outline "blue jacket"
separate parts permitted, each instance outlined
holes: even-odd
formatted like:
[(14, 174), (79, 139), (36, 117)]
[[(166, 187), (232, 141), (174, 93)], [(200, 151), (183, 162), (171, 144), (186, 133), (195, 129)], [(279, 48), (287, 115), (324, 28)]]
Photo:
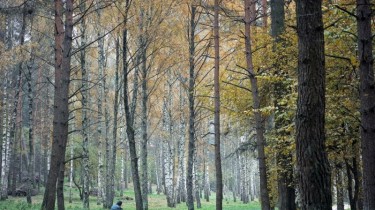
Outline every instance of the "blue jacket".
[(122, 210), (122, 208), (116, 204), (114, 204), (111, 208), (111, 210)]

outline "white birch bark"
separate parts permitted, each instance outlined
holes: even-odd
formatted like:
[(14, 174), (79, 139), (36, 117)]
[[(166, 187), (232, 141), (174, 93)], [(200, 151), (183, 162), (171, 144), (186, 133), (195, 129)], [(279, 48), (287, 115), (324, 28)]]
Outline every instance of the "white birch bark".
[[(3, 102), (3, 115), (2, 122), (1, 122), (3, 127), (2, 140), (2, 155), (1, 159), (2, 163), (1, 178), (1, 199), (7, 198), (8, 181), (9, 165), (9, 131), (8, 123), (9, 119), (8, 117), (9, 113), (9, 109), (7, 109), (8, 99), (9, 95), (8, 93), (7, 86), (8, 81), (5, 81), (5, 82), (3, 90), (3, 97), (4, 95)], [(6, 73), (5, 78), (7, 78), (7, 74)]]
[[(89, 76), (87, 71), (86, 58), (86, 50), (82, 49), (80, 53), (80, 61), (82, 77), (82, 97), (81, 101), (82, 107), (82, 128), (81, 132), (83, 140), (82, 144), (83, 154), (83, 190), (82, 194), (83, 204), (83, 209), (89, 209), (89, 193), (90, 191), (89, 186), (90, 182), (89, 161), (89, 140), (88, 131), (89, 123), (87, 110), (88, 108), (88, 98), (89, 93), (88, 86)], [(86, 21), (83, 17), (80, 24), (81, 40), (81, 46), (86, 46)], [(86, 9), (86, 4), (85, 0), (80, 0), (80, 9), (81, 13), (84, 13)]]
[(165, 135), (163, 139), (163, 163), (164, 167), (165, 187), (165, 192), (167, 199), (167, 203), (168, 207), (175, 207), (174, 184), (174, 159), (173, 148), (172, 125), (171, 109), (172, 105), (172, 84), (170, 80), (170, 74), (168, 80), (166, 87), (166, 93), (168, 93), (164, 100), (164, 114), (163, 127)]
[(186, 122), (184, 114), (185, 100), (185, 98), (183, 94), (183, 86), (182, 81), (180, 81), (179, 94), (179, 98), (180, 102), (179, 107), (180, 117), (179, 132), (179, 136), (177, 146), (177, 152), (178, 160), (177, 173), (176, 194), (176, 202), (178, 203), (187, 201), (186, 200), (186, 195), (185, 174), (185, 163), (184, 159), (185, 147), (185, 140)]
[(73, 195), (72, 191), (73, 185), (73, 165), (74, 149), (73, 145), (71, 145), (70, 152), (70, 159), (71, 157), (70, 165), (69, 180), (70, 180), (69, 183), (69, 203), (72, 203), (72, 199)]
[(201, 208), (200, 194), (200, 190), (199, 179), (200, 179), (198, 173), (198, 161), (197, 152), (195, 149), (194, 153), (194, 157), (193, 172), (193, 178), (194, 188), (193, 186), (195, 197), (194, 195), (197, 204), (197, 208)]
[[(120, 195), (121, 197), (124, 195), (125, 185), (126, 180), (125, 179), (125, 154), (126, 150), (125, 143), (125, 133), (124, 128), (125, 127), (121, 126), (120, 131), (120, 138), (121, 156), (121, 168), (120, 175), (121, 173), (120, 188)], [(122, 104), (120, 101), (119, 108), (119, 112), (120, 116), (123, 116), (123, 109)]]
[[(103, 83), (104, 75), (104, 65), (105, 60), (104, 53), (104, 39), (100, 37), (102, 37), (103, 33), (101, 28), (97, 28), (98, 46), (97, 45), (98, 53), (98, 102), (97, 100), (98, 108), (98, 126), (97, 130), (98, 136), (97, 135), (98, 143), (98, 187), (97, 206), (104, 202), (105, 194), (105, 179), (104, 166), (103, 147), (105, 127), (105, 123), (103, 123), (103, 103), (102, 99), (104, 98), (104, 81)], [(97, 12), (98, 18), (99, 22), (101, 18), (101, 9), (98, 9)], [(97, 3), (98, 7), (100, 4), (100, 0)], [(105, 116), (104, 119), (106, 121)]]

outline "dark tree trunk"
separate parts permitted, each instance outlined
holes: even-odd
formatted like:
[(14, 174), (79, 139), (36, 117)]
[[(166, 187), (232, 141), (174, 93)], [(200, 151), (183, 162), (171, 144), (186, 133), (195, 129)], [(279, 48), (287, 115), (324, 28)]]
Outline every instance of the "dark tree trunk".
[(187, 175), (186, 183), (187, 193), (187, 204), (188, 210), (194, 210), (194, 206), (193, 183), (193, 167), (194, 161), (195, 139), (195, 108), (194, 103), (195, 81), (195, 58), (194, 60), (195, 52), (195, 40), (194, 42), (196, 24), (195, 20), (196, 12), (196, 7), (192, 4), (190, 10), (189, 41), (189, 85), (188, 90), (189, 112), (189, 133), (188, 152)]
[(220, 60), (219, 37), (219, 0), (215, 0), (214, 23), (214, 37), (215, 59), (214, 84), (214, 102), (215, 106), (214, 113), (214, 121), (215, 151), (216, 185), (216, 210), (222, 210), (223, 190), (223, 183), (221, 163), (220, 140), (220, 100), (219, 77), (219, 64)]
[(299, 40), (298, 45), (299, 50), (298, 59), (298, 94), (296, 124), (296, 143), (297, 163), (299, 190), (301, 198), (302, 210), (318, 209), (323, 210), (332, 208), (332, 201), (330, 177), (330, 170), (327, 155), (324, 144), (325, 140), (325, 70), (324, 47), (324, 31), (322, 19), (322, 0), (297, 0), (297, 31)]
[(353, 192), (353, 180), (351, 168), (352, 168), (348, 162), (349, 161), (345, 161), (346, 170), (347, 174), (348, 181), (347, 190), (348, 188), (348, 193), (350, 208), (352, 210), (356, 210), (357, 208), (356, 203), (356, 199), (355, 192)]
[(371, 0), (357, 0), (357, 13), (358, 47), (358, 51), (360, 64), (359, 68), (360, 72), (360, 95), (361, 131), (362, 160), (363, 170), (363, 210), (371, 210), (375, 209), (375, 104), (374, 77), (372, 43), (373, 36), (371, 30), (371, 20), (373, 12), (371, 8), (373, 6)]
[[(126, 26), (123, 32), (123, 64), (124, 86), (124, 105), (126, 121), (126, 130), (128, 138), (130, 156), (131, 160), (131, 168), (134, 190), (135, 194), (136, 210), (142, 210), (143, 206), (141, 190), (139, 174), (138, 169), (138, 158), (136, 152), (135, 132), (134, 125), (134, 118), (135, 114), (136, 100), (138, 89), (138, 68), (135, 68), (133, 96), (132, 102), (130, 104), (128, 85), (129, 87), (128, 74), (129, 74), (128, 69), (127, 53), (128, 47), (127, 36), (127, 32)], [(130, 1), (126, 0), (126, 14), (124, 22), (127, 23), (127, 16), (130, 5)]]
[(63, 1), (57, 0), (55, 2), (55, 86), (54, 106), (53, 133), (53, 138), (50, 169), (41, 209), (44, 210), (49, 210), (54, 209), (56, 196), (56, 187), (59, 174), (63, 175), (65, 154), (68, 136), (68, 129), (69, 111), (68, 106), (70, 74), (70, 65), (73, 24), (73, 0), (66, 0), (65, 13), (65, 27), (63, 21)]
[(253, 66), (251, 50), (251, 33), (250, 28), (252, 20), (251, 16), (251, 12), (252, 0), (245, 0), (245, 34), (245, 42), (246, 56), (247, 72), (250, 79), (252, 96), (253, 104), (253, 113), (255, 120), (256, 133), (257, 143), (257, 147), (259, 166), (259, 170), (261, 201), (262, 210), (270, 210), (270, 200), (268, 192), (267, 181), (267, 173), (265, 153), (264, 149), (265, 145), (264, 131), (265, 131), (264, 125), (260, 110), (260, 97), (258, 89), (258, 85), (257, 80)]

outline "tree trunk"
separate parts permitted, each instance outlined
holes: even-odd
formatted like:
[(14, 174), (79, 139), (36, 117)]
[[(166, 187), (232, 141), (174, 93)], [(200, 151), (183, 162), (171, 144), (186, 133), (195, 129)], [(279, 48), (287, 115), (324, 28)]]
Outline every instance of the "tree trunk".
[(74, 155), (74, 149), (73, 145), (71, 145), (70, 152), (70, 159), (71, 157), (70, 165), (69, 182), (69, 203), (72, 203), (73, 195), (72, 189), (73, 187), (73, 178), (74, 166), (73, 162), (74, 163), (73, 159)]
[(126, 0), (126, 11), (124, 19), (125, 28), (123, 31), (123, 64), (124, 86), (124, 104), (126, 123), (126, 130), (128, 138), (129, 145), (129, 149), (131, 161), (131, 168), (135, 195), (136, 209), (138, 210), (142, 210), (143, 205), (140, 182), (138, 168), (138, 159), (136, 151), (135, 133), (134, 126), (134, 120), (136, 104), (136, 100), (138, 89), (138, 68), (135, 68), (134, 73), (134, 79), (133, 98), (130, 105), (130, 99), (128, 87), (129, 85), (128, 77), (129, 71), (128, 67), (127, 54), (128, 45), (127, 40), (127, 29), (126, 27), (128, 10), (130, 5), (129, 6), (130, 1)]
[(195, 148), (194, 155), (194, 159), (193, 172), (194, 188), (195, 198), (197, 205), (198, 210), (200, 208), (201, 208), (200, 191), (199, 179), (200, 179), (198, 171), (198, 158), (196, 149)]
[(177, 148), (178, 162), (178, 169), (177, 180), (178, 180), (176, 188), (177, 192), (176, 193), (176, 202), (178, 203), (187, 201), (186, 200), (186, 195), (185, 174), (185, 161), (184, 157), (185, 151), (185, 129), (186, 131), (185, 122), (184, 109), (185, 103), (185, 99), (183, 95), (183, 89), (182, 85), (183, 85), (182, 81), (180, 81), (180, 89), (179, 94), (180, 102), (179, 106), (180, 116), (180, 126), (178, 144)]
[(265, 157), (264, 146), (265, 148), (264, 127), (261, 112), (259, 111), (261, 107), (260, 104), (260, 96), (259, 96), (257, 80), (253, 66), (251, 51), (251, 34), (250, 29), (251, 21), (251, 12), (250, 14), (251, 2), (253, 0), (245, 0), (245, 37), (246, 57), (247, 69), (251, 84), (252, 97), (253, 101), (253, 114), (254, 114), (256, 130), (257, 146), (259, 165), (260, 188), (261, 196), (261, 202), (262, 210), (266, 210), (270, 209), (270, 201), (268, 192), (267, 181), (267, 171)]
[(330, 176), (330, 170), (327, 156), (324, 145), (325, 141), (325, 75), (324, 40), (321, 4), (322, 0), (311, 1), (297, 0), (297, 29), (299, 41), (298, 42), (298, 92), (296, 122), (296, 144), (297, 162), (299, 190), (301, 197), (302, 209), (318, 209), (323, 210), (332, 208), (332, 202)]
[(373, 36), (371, 29), (371, 21), (373, 12), (371, 8), (373, 3), (369, 0), (357, 0), (357, 14), (358, 46), (360, 78), (360, 93), (361, 133), (362, 158), (363, 172), (363, 210), (370, 210), (375, 209), (375, 134), (375, 110), (374, 103), (375, 105), (374, 77), (372, 43)]
[(222, 210), (223, 190), (223, 182), (221, 164), (220, 138), (220, 95), (219, 72), (220, 53), (219, 44), (219, 0), (215, 0), (214, 21), (214, 37), (215, 59), (214, 84), (214, 102), (215, 106), (214, 111), (215, 147), (215, 154), (216, 188), (216, 210)]
[[(109, 194), (107, 198), (107, 207), (110, 207), (113, 202), (115, 195), (115, 184), (116, 162), (117, 140), (117, 124), (118, 120), (119, 96), (119, 74), (120, 64), (119, 66), (120, 58), (120, 48), (119, 37), (118, 39), (117, 37), (115, 46), (116, 50), (116, 62), (115, 83), (115, 89), (114, 106), (114, 110), (113, 129), (113, 133), (112, 152), (112, 156), (110, 160), (109, 159), (110, 167), (110, 190)], [(122, 185), (122, 181), (121, 179), (121, 183)]]
[(3, 115), (1, 116), (3, 117), (1, 122), (2, 124), (3, 132), (0, 134), (2, 135), (1, 152), (2, 156), (1, 157), (1, 187), (0, 192), (1, 190), (1, 195), (0, 200), (4, 200), (7, 199), (8, 192), (8, 185), (9, 157), (8, 153), (9, 149), (9, 140), (8, 136), (9, 126), (8, 128), (9, 111), (8, 107), (9, 101), (9, 93), (8, 88), (9, 82), (7, 78), (8, 73), (6, 73), (5, 76), (5, 80), (3, 89), (2, 106)]
[[(82, 107), (82, 131), (81, 131), (83, 142), (82, 140), (83, 160), (82, 158), (83, 166), (83, 209), (89, 209), (90, 176), (89, 165), (89, 139), (88, 135), (89, 129), (88, 108), (88, 101), (89, 91), (88, 82), (89, 78), (86, 65), (86, 52), (85, 48), (80, 51), (80, 60), (82, 79), (82, 97), (81, 101)], [(81, 23), (80, 29), (81, 35), (81, 45), (82, 47), (86, 45), (86, 22), (85, 18), (81, 18)], [(82, 14), (86, 9), (86, 4), (85, 0), (80, 0), (80, 10)]]
[(189, 111), (189, 133), (188, 152), (187, 177), (186, 181), (187, 195), (187, 204), (188, 210), (194, 210), (193, 184), (193, 167), (194, 161), (195, 139), (195, 107), (194, 103), (195, 83), (195, 58), (194, 60), (195, 52), (195, 35), (196, 23), (195, 19), (196, 13), (196, 8), (194, 5), (190, 5), (190, 20), (189, 33), (190, 31), (189, 38), (189, 85), (188, 89)]
[[(29, 115), (28, 124), (28, 136), (29, 140), (28, 145), (28, 160), (29, 160), (27, 164), (28, 178), (27, 189), (27, 201), (30, 205), (32, 203), (31, 194), (32, 189), (35, 188), (35, 170), (34, 163), (35, 165), (34, 154), (34, 132), (33, 105), (33, 101), (32, 76), (32, 71), (35, 69), (34, 64), (34, 59), (35, 59), (33, 50), (31, 50), (30, 54), (30, 58), (28, 62), (27, 63), (27, 67), (28, 73), (26, 77), (27, 81), (28, 97), (28, 117)], [(31, 16), (30, 20), (31, 28), (33, 23), (33, 19)], [(33, 37), (32, 40), (34, 41)]]
[(337, 210), (344, 210), (344, 195), (342, 175), (342, 172), (339, 167), (338, 169), (337, 167), (336, 172), (336, 186), (337, 194), (336, 192), (337, 198)]
[(165, 86), (165, 93), (163, 111), (164, 115), (163, 116), (163, 130), (165, 134), (163, 140), (163, 148), (162, 146), (163, 154), (163, 163), (165, 182), (165, 192), (167, 199), (167, 203), (168, 207), (176, 207), (174, 192), (174, 162), (173, 145), (172, 122), (172, 91), (173, 85), (171, 79), (170, 71), (169, 70), (167, 83)]
[(147, 160), (148, 154), (147, 148), (148, 142), (148, 136), (147, 132), (148, 126), (148, 111), (147, 107), (148, 99), (148, 84), (147, 86), (148, 81), (147, 74), (148, 74), (147, 69), (147, 57), (146, 59), (147, 53), (146, 38), (144, 32), (144, 9), (142, 6), (140, 9), (140, 21), (139, 26), (140, 34), (138, 38), (139, 40), (139, 57), (141, 66), (142, 76), (142, 94), (141, 109), (142, 107), (141, 116), (141, 127), (142, 131), (141, 152), (141, 159), (142, 175), (141, 173), (142, 181), (141, 183), (142, 187), (142, 192), (143, 210), (148, 210), (148, 164)]
[[(68, 136), (68, 129), (69, 111), (68, 106), (70, 74), (70, 65), (73, 24), (73, 0), (66, 0), (65, 13), (65, 27), (63, 21), (63, 1), (57, 0), (55, 3), (55, 92), (54, 101), (53, 138), (50, 169), (41, 209), (44, 210), (49, 210), (54, 209), (56, 194), (56, 183), (60, 173), (63, 177), (65, 154)], [(58, 181), (63, 183), (63, 179)]]

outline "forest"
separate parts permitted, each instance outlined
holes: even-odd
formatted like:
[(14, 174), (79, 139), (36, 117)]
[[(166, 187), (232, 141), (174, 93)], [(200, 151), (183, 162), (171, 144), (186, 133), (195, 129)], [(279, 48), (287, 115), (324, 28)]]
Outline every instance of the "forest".
[(189, 209), (333, 210), (375, 210), (375, 98), (373, 40), (372, 28), (375, 27), (374, 1), (368, 0), (102, 0), (0, 0), (0, 209), (36, 209), (40, 210), (91, 209), (110, 209), (118, 200), (123, 202), (122, 208), (140, 210)]

